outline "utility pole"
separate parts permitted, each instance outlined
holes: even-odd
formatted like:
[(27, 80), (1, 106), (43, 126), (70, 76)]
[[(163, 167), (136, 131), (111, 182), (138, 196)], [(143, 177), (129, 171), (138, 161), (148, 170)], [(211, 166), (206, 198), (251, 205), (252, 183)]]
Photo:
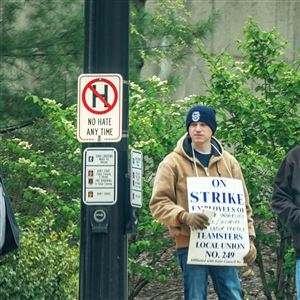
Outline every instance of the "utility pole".
[[(91, 140), (80, 137), (79, 139), (82, 143), (82, 156), (83, 166), (82, 177), (81, 226), (80, 249), (80, 288), (79, 292), (81, 300), (123, 300), (128, 299), (127, 246), (127, 238), (126, 227), (132, 213), (129, 197), (128, 158), (128, 49), (129, 15), (129, 0), (85, 0), (85, 30), (84, 71), (85, 75), (79, 79), (79, 102), (82, 112), (78, 117), (78, 126), (87, 126), (82, 130), (91, 136)], [(110, 140), (110, 135), (120, 130), (118, 138)], [(89, 114), (88, 118), (84, 118), (85, 111)], [(114, 113), (117, 109), (120, 115)], [(93, 139), (93, 135), (98, 136)]]

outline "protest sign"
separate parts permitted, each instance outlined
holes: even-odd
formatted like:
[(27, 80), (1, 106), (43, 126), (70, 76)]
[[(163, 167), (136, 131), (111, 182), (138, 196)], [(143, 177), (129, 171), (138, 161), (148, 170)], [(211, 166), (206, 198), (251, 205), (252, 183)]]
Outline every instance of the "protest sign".
[(249, 243), (247, 217), (244, 193), (242, 181), (237, 179), (218, 177), (189, 177), (187, 180), (189, 212), (203, 212), (210, 216), (210, 225), (205, 230), (191, 230), (188, 258), (188, 264), (235, 266), (245, 265), (242, 258), (249, 252)]

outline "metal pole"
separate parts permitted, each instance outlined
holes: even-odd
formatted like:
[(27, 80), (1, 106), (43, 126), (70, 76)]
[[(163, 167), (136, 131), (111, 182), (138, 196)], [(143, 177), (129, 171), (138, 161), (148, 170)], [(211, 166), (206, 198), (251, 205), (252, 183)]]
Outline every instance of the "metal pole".
[[(128, 84), (123, 84), (123, 93), (122, 140), (117, 143), (83, 143), (82, 151), (88, 147), (113, 147), (118, 151), (117, 163), (118, 175), (117, 202), (112, 206), (86, 205), (81, 200), (81, 227), (80, 250), (80, 288), (79, 292), (81, 300), (122, 300), (128, 298), (127, 254), (127, 242), (126, 227), (130, 212), (128, 173)], [(122, 75), (124, 82), (128, 83), (128, 42), (129, 20), (129, 0), (85, 0), (85, 41), (84, 64), (84, 73), (116, 73)], [(105, 221), (97, 223), (95, 217), (102, 218), (104, 213), (106, 216)]]

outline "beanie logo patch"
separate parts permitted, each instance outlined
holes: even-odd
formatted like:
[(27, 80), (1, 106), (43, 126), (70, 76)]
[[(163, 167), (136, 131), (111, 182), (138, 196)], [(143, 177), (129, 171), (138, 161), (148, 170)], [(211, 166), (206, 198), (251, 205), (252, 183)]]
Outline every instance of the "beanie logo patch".
[(194, 122), (198, 122), (200, 119), (200, 112), (198, 111), (196, 111), (192, 113), (192, 121)]

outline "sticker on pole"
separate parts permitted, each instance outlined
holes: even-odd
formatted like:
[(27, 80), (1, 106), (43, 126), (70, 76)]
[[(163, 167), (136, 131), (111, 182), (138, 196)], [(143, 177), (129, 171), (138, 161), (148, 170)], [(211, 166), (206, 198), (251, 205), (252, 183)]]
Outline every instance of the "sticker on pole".
[(122, 134), (122, 103), (123, 97), (122, 92), (123, 80), (121, 74), (81, 74), (78, 79), (78, 95), (77, 118), (77, 138), (79, 142), (91, 143), (95, 142), (99, 143), (104, 142), (117, 142), (121, 140)]

